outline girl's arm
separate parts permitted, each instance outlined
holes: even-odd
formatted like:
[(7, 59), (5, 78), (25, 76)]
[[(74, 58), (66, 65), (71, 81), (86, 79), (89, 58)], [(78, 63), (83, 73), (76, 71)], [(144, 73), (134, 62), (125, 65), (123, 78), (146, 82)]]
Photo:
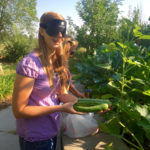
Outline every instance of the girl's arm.
[(79, 92), (71, 82), (70, 86), (69, 91), (76, 96), (81, 98), (85, 98), (85, 95), (84, 94)]
[(41, 116), (50, 114), (58, 111), (62, 111), (70, 113), (77, 113), (73, 108), (74, 103), (76, 103), (75, 101), (67, 103), (63, 105), (47, 106), (29, 106), (28, 104), (28, 100), (33, 88), (35, 79), (33, 78), (31, 78), (17, 74), (16, 73), (16, 77), (14, 87), (12, 102), (12, 109), (14, 114), (16, 118), (29, 118)]

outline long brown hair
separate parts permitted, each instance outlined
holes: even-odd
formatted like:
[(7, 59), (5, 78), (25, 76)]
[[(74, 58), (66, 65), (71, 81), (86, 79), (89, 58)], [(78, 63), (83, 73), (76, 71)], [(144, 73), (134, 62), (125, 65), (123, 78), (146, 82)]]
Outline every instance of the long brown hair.
[(67, 36), (67, 38), (66, 36), (63, 43), (64, 57), (64, 62), (62, 63), (64, 63), (63, 67), (64, 65), (64, 70), (65, 74), (62, 75), (64, 75), (62, 85), (62, 90), (63, 94), (68, 94), (69, 89), (70, 85), (68, 82), (68, 80), (72, 80), (68, 78), (68, 70), (69, 72), (68, 67), (69, 69), (68, 63), (70, 55), (70, 50), (75, 50), (78, 45), (78, 42), (70, 37), (71, 36)]
[(77, 41), (73, 39), (69, 36), (66, 36), (63, 43), (63, 47), (64, 51), (63, 49), (64, 53), (64, 61), (65, 67), (69, 67), (68, 64), (69, 59), (71, 50), (73, 51), (77, 48), (78, 44), (78, 41)]
[[(60, 53), (57, 55), (56, 56), (56, 51), (54, 54), (54, 50), (52, 50), (50, 51), (47, 47), (44, 38), (40, 33), (40, 31), (39, 30), (38, 37), (38, 48), (35, 50), (38, 51), (40, 55), (39, 56), (42, 64), (46, 72), (46, 74), (48, 78), (50, 86), (53, 86), (53, 80), (55, 75), (53, 74), (56, 72), (58, 73), (62, 81), (64, 76), (62, 75), (63, 73), (63, 60), (64, 62), (63, 55), (63, 49), (62, 45), (57, 51)], [(40, 23), (42, 23), (46, 24), (50, 21), (54, 19), (58, 19), (63, 20), (65, 19), (59, 14), (54, 12), (47, 12), (43, 14), (40, 19)], [(50, 55), (47, 54), (51, 53), (50, 54)]]

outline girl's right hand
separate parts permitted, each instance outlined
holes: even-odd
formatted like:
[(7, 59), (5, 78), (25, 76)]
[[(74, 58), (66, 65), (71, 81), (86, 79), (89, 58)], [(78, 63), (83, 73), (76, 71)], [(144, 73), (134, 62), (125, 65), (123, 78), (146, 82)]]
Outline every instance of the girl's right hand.
[(76, 114), (81, 114), (82, 115), (87, 113), (77, 112), (73, 107), (73, 105), (78, 102), (74, 100), (75, 101), (68, 102), (63, 104), (62, 107), (62, 111), (67, 113)]

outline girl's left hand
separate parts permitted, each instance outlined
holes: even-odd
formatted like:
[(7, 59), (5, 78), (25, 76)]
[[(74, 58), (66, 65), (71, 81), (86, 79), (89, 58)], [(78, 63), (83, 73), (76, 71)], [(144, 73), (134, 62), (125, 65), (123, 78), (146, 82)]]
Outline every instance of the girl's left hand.
[(78, 97), (82, 98), (86, 98), (85, 94), (84, 93), (80, 93), (79, 92)]
[(111, 104), (108, 109), (99, 111), (98, 113), (101, 114), (103, 114), (112, 110), (113, 108)]
[(78, 100), (76, 97), (70, 94), (58, 94), (58, 97), (61, 102), (65, 103), (73, 101), (77, 102)]

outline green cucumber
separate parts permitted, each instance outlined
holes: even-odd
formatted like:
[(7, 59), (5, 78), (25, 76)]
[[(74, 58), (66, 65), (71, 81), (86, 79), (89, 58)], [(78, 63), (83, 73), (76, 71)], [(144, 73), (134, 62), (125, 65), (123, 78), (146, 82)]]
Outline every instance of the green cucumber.
[(88, 102), (91, 103), (95, 103), (93, 104), (99, 103), (99, 104), (103, 103), (107, 103), (108, 105), (112, 105), (111, 101), (104, 99), (100, 99), (86, 98), (79, 98), (78, 101), (78, 103), (85, 103), (83, 102), (88, 103)]
[(104, 103), (102, 104), (90, 106), (81, 106), (74, 104), (74, 108), (76, 111), (83, 112), (99, 112), (99, 111), (108, 109), (108, 104)]
[(108, 100), (100, 99), (95, 99), (83, 98), (79, 98), (77, 103), (75, 105), (74, 103), (74, 108), (76, 111), (85, 112), (99, 112), (99, 111), (108, 109), (109, 105), (113, 104)]

